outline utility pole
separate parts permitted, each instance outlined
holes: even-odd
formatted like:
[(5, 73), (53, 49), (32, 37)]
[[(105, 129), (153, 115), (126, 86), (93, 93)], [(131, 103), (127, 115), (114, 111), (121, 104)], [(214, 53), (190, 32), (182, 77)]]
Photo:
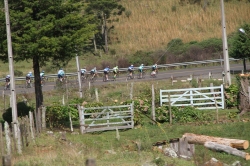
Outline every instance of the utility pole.
[(228, 52), (228, 46), (227, 41), (226, 26), (225, 19), (224, 4), (224, 0), (220, 0), (221, 6), (221, 14), (222, 30), (222, 34), (223, 44), (223, 48), (224, 64), (224, 69), (226, 80), (226, 84), (231, 85), (231, 81), (230, 68)]
[(22, 152), (21, 146), (20, 132), (18, 127), (17, 112), (16, 96), (15, 81), (14, 73), (13, 56), (12, 48), (11, 33), (10, 24), (9, 13), (8, 0), (4, 0), (5, 9), (6, 27), (7, 36), (8, 52), (9, 70), (11, 79), (10, 80), (10, 87), (12, 103), (12, 120), (14, 131), (14, 136), (16, 141), (17, 149), (18, 153), (21, 154)]
[(79, 90), (79, 97), (82, 98), (83, 97), (82, 90), (81, 77), (81, 72), (79, 62), (79, 58), (77, 52), (76, 54), (76, 61), (78, 74), (78, 78)]

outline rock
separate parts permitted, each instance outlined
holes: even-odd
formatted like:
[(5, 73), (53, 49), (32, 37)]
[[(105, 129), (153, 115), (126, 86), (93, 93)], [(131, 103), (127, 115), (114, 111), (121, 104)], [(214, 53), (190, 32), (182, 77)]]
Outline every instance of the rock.
[(53, 131), (47, 131), (47, 135), (53, 135)]
[(177, 158), (178, 156), (174, 149), (172, 148), (165, 148), (164, 150), (163, 148), (163, 153), (168, 156), (173, 158)]
[(117, 153), (113, 150), (106, 150), (105, 153), (111, 154), (115, 154)]
[(218, 160), (214, 158), (211, 158), (210, 161), (206, 162), (203, 166), (224, 166), (224, 164)]
[(237, 161), (233, 163), (232, 166), (241, 166), (240, 161)]

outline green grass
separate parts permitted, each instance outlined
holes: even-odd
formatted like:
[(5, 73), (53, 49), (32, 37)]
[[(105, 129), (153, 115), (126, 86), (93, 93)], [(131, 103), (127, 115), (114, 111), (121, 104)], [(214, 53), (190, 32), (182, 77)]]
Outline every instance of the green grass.
[[(216, 152), (211, 151), (200, 145), (196, 145), (195, 155), (192, 160), (188, 161), (181, 159), (175, 159), (167, 157), (160, 153), (152, 150), (152, 144), (158, 141), (181, 137), (184, 133), (189, 132), (200, 134), (230, 138), (244, 139), (248, 140), (250, 136), (250, 127), (249, 129), (250, 122), (236, 122), (232, 123), (198, 125), (192, 124), (186, 125), (174, 124), (176, 125), (162, 124), (160, 126), (147, 123), (141, 127), (129, 130), (124, 130), (119, 132), (120, 136), (120, 140), (116, 140), (116, 132), (113, 131), (90, 133), (82, 135), (72, 135), (68, 133), (66, 136), (68, 142), (60, 141), (60, 135), (56, 132), (54, 137), (43, 134), (38, 138), (36, 140), (36, 145), (32, 145), (27, 148), (26, 147), (23, 156), (14, 156), (14, 165), (37, 165), (41, 166), (50, 165), (82, 165), (87, 158), (95, 158), (98, 165), (102, 166), (113, 165), (129, 166), (130, 165), (134, 166), (141, 165), (144, 163), (153, 161), (155, 158), (159, 157), (168, 164), (174, 164), (177, 166), (181, 166), (185, 165), (189, 166), (196, 165), (193, 163), (197, 163), (201, 164), (209, 160), (213, 157), (225, 163), (230, 164), (238, 160), (244, 165), (248, 165), (250, 162), (235, 156), (224, 153)], [(140, 151), (134, 142), (141, 142)], [(113, 150), (116, 154), (110, 154), (107, 150)], [(246, 152), (250, 152), (249, 148)]]

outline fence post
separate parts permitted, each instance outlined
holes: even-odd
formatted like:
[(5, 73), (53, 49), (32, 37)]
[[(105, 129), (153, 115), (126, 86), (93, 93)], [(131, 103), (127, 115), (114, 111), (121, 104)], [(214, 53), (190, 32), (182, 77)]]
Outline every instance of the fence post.
[(95, 90), (96, 102), (100, 102), (99, 101), (98, 89), (96, 87)]
[(168, 97), (169, 107), (169, 112), (170, 120), (170, 124), (172, 124), (172, 117), (171, 104), (171, 100), (170, 93), (168, 93)]
[(29, 123), (30, 128), (31, 138), (33, 141), (34, 143), (34, 124), (33, 115), (31, 111), (29, 111), (29, 115), (30, 125)]
[(3, 156), (2, 157), (2, 165), (5, 166), (11, 166), (12, 165), (11, 162), (11, 156), (9, 155), (5, 155)]
[(0, 146), (2, 147), (1, 150), (1, 156), (5, 155), (4, 154), (4, 150), (3, 139), (2, 135), (3, 137), (3, 132), (2, 125), (0, 122)]
[[(217, 124), (219, 120), (218, 113), (218, 107), (216, 99), (214, 92), (214, 89), (211, 87), (213, 87), (213, 83), (210, 83), (211, 91), (213, 94), (215, 104), (216, 108), (216, 120)], [(224, 95), (224, 94), (223, 93), (223, 95)], [(222, 102), (223, 102), (223, 101), (222, 100)]]
[(69, 112), (69, 115), (70, 127), (71, 132), (73, 132), (73, 127), (72, 123), (71, 112)]
[(152, 83), (152, 118), (155, 122), (155, 95), (154, 86)]
[(250, 103), (250, 86), (248, 86), (248, 95), (249, 105)]
[(132, 101), (133, 97), (133, 82), (131, 83), (130, 92), (130, 98)]
[(80, 129), (80, 133), (83, 134), (84, 134), (85, 127), (84, 126), (84, 110), (82, 115), (82, 111), (80, 105), (77, 105), (79, 116)]
[(44, 106), (42, 106), (42, 130), (46, 130), (46, 107)]
[(5, 122), (4, 125), (5, 133), (6, 145), (6, 149), (7, 155), (11, 155), (11, 145), (10, 132), (8, 122)]
[(65, 105), (65, 99), (63, 94), (62, 99), (62, 105)]
[(133, 100), (130, 107), (131, 113), (131, 117), (132, 125), (131, 123), (133, 129), (134, 127), (134, 102)]
[(28, 146), (30, 141), (30, 136), (31, 138), (30, 133), (29, 119), (27, 114), (25, 118), (25, 123), (27, 135), (27, 142), (26, 146)]

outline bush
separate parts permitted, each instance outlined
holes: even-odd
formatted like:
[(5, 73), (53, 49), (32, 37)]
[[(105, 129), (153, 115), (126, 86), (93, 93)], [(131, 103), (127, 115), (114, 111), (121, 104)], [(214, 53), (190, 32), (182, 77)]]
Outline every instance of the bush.
[[(26, 105), (24, 102), (18, 102), (17, 105), (17, 111), (18, 117), (22, 117), (28, 115), (29, 115), (29, 111), (34, 111), (34, 108), (31, 107)], [(3, 114), (2, 116), (4, 120), (8, 122), (9, 123), (13, 122), (12, 121), (12, 108), (8, 108)]]
[(233, 84), (232, 84), (227, 88), (225, 88), (226, 95), (225, 98), (226, 106), (227, 108), (231, 108), (237, 106), (239, 103), (237, 99), (237, 96), (239, 92), (239, 87), (237, 85)]
[[(203, 112), (192, 107), (171, 107), (172, 114), (172, 118), (173, 122), (178, 122), (183, 123), (199, 121), (210, 121), (213, 119), (211, 115), (206, 114)], [(169, 118), (170, 119), (168, 107), (164, 107), (164, 106), (156, 109), (156, 120), (161, 123), (165, 122), (169, 122)]]

